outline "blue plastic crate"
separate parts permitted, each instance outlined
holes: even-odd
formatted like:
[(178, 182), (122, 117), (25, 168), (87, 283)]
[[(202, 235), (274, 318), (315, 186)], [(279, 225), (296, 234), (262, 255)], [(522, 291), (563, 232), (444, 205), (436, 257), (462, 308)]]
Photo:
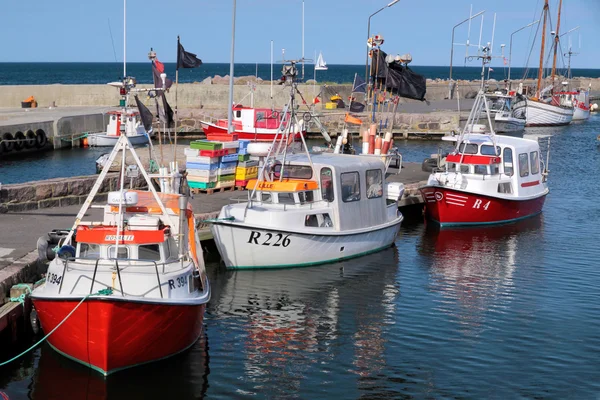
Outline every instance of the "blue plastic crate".
[(242, 148), (238, 149), (238, 154), (240, 155), (244, 155), (248, 154), (247, 152), (247, 148)]
[(225, 162), (221, 161), (218, 165), (219, 168), (227, 168), (236, 167), (237, 165), (237, 159), (236, 157), (236, 161), (229, 162)]
[(242, 150), (242, 149), (246, 150), (248, 146), (248, 145), (251, 141), (252, 140), (244, 139), (240, 139), (239, 142), (239, 149)]
[(205, 164), (198, 163), (192, 162), (186, 162), (186, 169), (190, 169), (211, 170), (215, 170), (219, 168), (219, 163)]
[(233, 161), (237, 162), (238, 160), (238, 155), (237, 153), (233, 153), (221, 157), (221, 158), (220, 162), (224, 162), (222, 163), (229, 162), (233, 162)]

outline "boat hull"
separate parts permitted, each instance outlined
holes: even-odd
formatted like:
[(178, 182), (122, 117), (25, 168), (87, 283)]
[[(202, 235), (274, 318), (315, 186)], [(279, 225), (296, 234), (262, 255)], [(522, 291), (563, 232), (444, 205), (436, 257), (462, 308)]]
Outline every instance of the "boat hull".
[(427, 186), (420, 188), (425, 203), (426, 218), (445, 226), (500, 224), (519, 220), (539, 214), (542, 210), (547, 192), (542, 193), (537, 197), (525, 200), (506, 199), (467, 192), (439, 186)]
[[(238, 139), (242, 139), (256, 141), (272, 142), (274, 140), (278, 130), (276, 129), (258, 129), (255, 131), (234, 130), (234, 134), (238, 135)], [(228, 135), (228, 128), (217, 126), (213, 124), (202, 122), (201, 125), (204, 132), (208, 140), (221, 140), (222, 135)], [(300, 133), (296, 133), (293, 139), (300, 139), (301, 135)], [(302, 133), (304, 136), (305, 132)]]
[(499, 133), (512, 133), (523, 132), (525, 125), (525, 120), (517, 118), (510, 117), (506, 118), (499, 117), (497, 116), (495, 120), (495, 131)]
[[(120, 137), (118, 136), (103, 134), (88, 134), (88, 143), (90, 146), (101, 147), (114, 147)], [(128, 139), (132, 145), (143, 145), (148, 143), (148, 136), (144, 134), (128, 135)]]
[(589, 119), (590, 115), (590, 110), (589, 108), (585, 109), (578, 107), (574, 107), (573, 121), (578, 121), (585, 120)]
[[(48, 339), (49, 344), (60, 353), (105, 375), (127, 368), (166, 358), (185, 350), (195, 343), (202, 332), (204, 311), (207, 304), (187, 305), (177, 305), (113, 300), (98, 298), (88, 298)], [(79, 299), (32, 298), (44, 331), (48, 333), (58, 325), (79, 303)]]
[(553, 126), (557, 126), (568, 125), (573, 119), (574, 112), (572, 107), (563, 107), (547, 103), (531, 100), (524, 100), (516, 103), (514, 107), (515, 116), (520, 117), (525, 117), (526, 121), (526, 126), (530, 127)]
[(300, 267), (330, 263), (352, 258), (375, 252), (391, 246), (394, 242), (400, 228), (402, 216), (394, 223), (366, 232), (354, 234), (323, 235), (307, 234), (244, 226), (227, 223), (214, 223), (211, 228), (220, 253), (227, 268), (232, 269), (258, 269)]

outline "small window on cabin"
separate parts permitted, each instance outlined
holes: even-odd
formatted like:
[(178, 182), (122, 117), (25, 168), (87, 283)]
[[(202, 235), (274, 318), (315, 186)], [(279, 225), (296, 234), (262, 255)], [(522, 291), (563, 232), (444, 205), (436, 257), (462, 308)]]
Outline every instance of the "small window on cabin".
[(158, 244), (149, 244), (147, 245), (140, 245), (138, 248), (138, 259), (142, 260), (159, 261), (160, 259), (160, 252)]
[(491, 173), (492, 175), (496, 175), (499, 174), (499, 165), (497, 164), (493, 164), (489, 167), (491, 168)]
[(261, 112), (263, 111), (259, 112), (256, 112), (256, 121), (261, 121), (265, 119), (265, 112)]
[(504, 173), (509, 176), (512, 176), (514, 172), (513, 163), (513, 156), (512, 149), (508, 148), (504, 148), (503, 160), (504, 166)]
[(462, 142), (459, 148), (459, 152), (465, 154), (477, 154), (478, 152), (478, 144), (466, 143)]
[(271, 203), (272, 201), (272, 197), (270, 193), (264, 193), (260, 192), (259, 194), (261, 201), (267, 203)]
[(298, 193), (300, 204), (311, 203), (314, 201), (314, 196), (312, 191), (304, 191)]
[(510, 182), (504, 182), (498, 184), (498, 193), (503, 193), (508, 194), (512, 193), (512, 186)]
[(540, 167), (538, 151), (534, 151), (530, 153), (530, 154), (531, 174), (534, 175), (539, 173), (540, 171)]
[(526, 153), (523, 153), (519, 154), (519, 167), (520, 175), (521, 177), (525, 177), (529, 175), (529, 169), (528, 154)]
[(456, 163), (448, 163), (447, 166), (447, 170), (450, 171), (455, 171), (456, 169)]
[(241, 110), (236, 110), (235, 116), (236, 118), (240, 118), (241, 116)]
[(334, 193), (332, 171), (330, 168), (322, 168), (320, 171), (320, 179), (322, 199), (325, 201), (332, 202), (334, 201)]
[(319, 226), (318, 219), (316, 214), (312, 214), (310, 215), (306, 215), (305, 220), (305, 226), (310, 227), (317, 227)]
[(79, 258), (90, 259), (96, 259), (100, 258), (100, 246), (97, 244), (80, 243), (79, 246)]
[[(283, 168), (283, 177), (290, 179), (312, 179), (312, 167), (308, 166), (300, 165), (284, 165)], [(278, 163), (273, 166), (274, 177), (279, 178), (281, 173), (282, 168), (282, 164)]]
[(371, 170), (366, 170), (366, 178), (367, 198), (371, 199), (372, 198), (378, 198), (382, 197), (383, 193), (382, 178), (382, 171), (379, 169), (375, 169)]
[(342, 200), (346, 202), (360, 201), (360, 181), (358, 172), (349, 172), (341, 174), (341, 178)]
[(321, 214), (316, 214), (306, 215), (305, 220), (305, 226), (310, 227), (333, 227), (333, 223), (328, 213), (323, 213)]
[(487, 173), (487, 166), (485, 165), (474, 165), (474, 174), (486, 175)]
[(111, 259), (116, 259), (114, 258), (121, 259), (129, 259), (129, 248), (126, 246), (120, 246), (118, 247), (118, 251), (115, 257), (115, 252), (116, 246), (110, 246), (108, 250), (108, 258)]
[(496, 151), (495, 151), (493, 146), (491, 145), (481, 145), (480, 151), (482, 156), (483, 155), (494, 156), (499, 156), (501, 153), (501, 148), (498, 146), (496, 146)]
[(278, 196), (278, 200), (280, 204), (295, 204), (294, 193), (279, 193)]
[(470, 171), (469, 165), (462, 165), (461, 163), (460, 168), (460, 172), (463, 173), (467, 173), (467, 175)]
[(179, 250), (179, 249), (175, 240), (173, 237), (169, 237), (167, 241), (167, 246), (164, 247), (165, 256), (165, 260), (167, 260), (171, 258), (176, 259), (178, 258)]

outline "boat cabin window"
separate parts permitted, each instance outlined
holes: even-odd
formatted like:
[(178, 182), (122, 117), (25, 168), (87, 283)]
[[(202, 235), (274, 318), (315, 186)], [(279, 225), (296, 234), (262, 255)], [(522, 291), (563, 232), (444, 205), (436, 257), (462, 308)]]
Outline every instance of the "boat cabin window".
[(528, 154), (526, 153), (520, 153), (519, 156), (519, 169), (520, 175), (521, 177), (525, 177), (529, 175), (529, 169)]
[(512, 186), (510, 182), (504, 182), (498, 184), (498, 193), (504, 193), (508, 194), (512, 193)]
[(469, 165), (467, 165), (461, 164), (460, 167), (460, 172), (463, 173), (467, 173), (467, 175), (470, 171), (470, 169)]
[(334, 202), (334, 192), (333, 185), (332, 170), (329, 168), (322, 168), (320, 171), (320, 177), (322, 200), (329, 202)]
[(164, 260), (175, 259), (179, 258), (178, 257), (178, 248), (174, 238), (173, 237), (169, 237), (166, 242), (166, 246), (163, 247), (164, 255)]
[(462, 142), (459, 148), (459, 152), (465, 154), (477, 154), (478, 152), (478, 144), (466, 143)]
[(295, 204), (294, 193), (278, 193), (278, 200), (279, 204)]
[(116, 246), (110, 246), (108, 250), (108, 258), (111, 259), (117, 258), (118, 259), (129, 259), (129, 248), (126, 246), (119, 246), (118, 249), (116, 256), (115, 257), (115, 252)]
[(513, 166), (513, 156), (512, 149), (508, 148), (504, 148), (503, 156), (504, 170), (504, 174), (509, 175), (507, 176), (512, 176), (514, 171)]
[[(291, 179), (312, 179), (312, 169), (310, 166), (296, 165), (285, 165), (283, 168), (283, 177)], [(281, 173), (282, 167), (282, 163), (276, 163), (273, 168), (275, 178), (279, 178)]]
[(256, 195), (260, 196), (260, 201), (267, 203), (271, 203), (272, 201), (272, 195), (269, 193), (260, 192)]
[(304, 204), (308, 202), (309, 203), (314, 202), (314, 195), (312, 191), (303, 191), (298, 193), (300, 204)]
[(495, 156), (501, 154), (501, 148), (498, 146), (496, 146), (496, 151), (495, 151), (493, 146), (491, 145), (481, 145), (480, 151), (481, 155)]
[(539, 173), (540, 171), (540, 167), (538, 151), (534, 151), (530, 153), (530, 154), (531, 174), (534, 175)]
[(486, 175), (488, 172), (487, 165), (474, 165), (474, 174)]
[(383, 196), (382, 175), (382, 171), (379, 169), (375, 169), (371, 170), (366, 170), (366, 182), (367, 198), (371, 199), (372, 198), (379, 198)]
[(360, 181), (358, 172), (349, 172), (341, 174), (341, 181), (342, 201), (346, 202), (360, 201)]
[(97, 244), (79, 243), (78, 245), (79, 249), (79, 253), (78, 257), (80, 258), (89, 259), (96, 259), (100, 258), (100, 246)]
[(138, 248), (138, 259), (142, 260), (161, 261), (159, 245), (157, 244), (148, 244), (146, 245), (140, 245)]
[(235, 115), (236, 118), (241, 118), (241, 110), (236, 110)]
[(332, 227), (333, 223), (328, 213), (322, 213), (320, 214), (311, 214), (306, 216), (305, 221), (305, 226), (310, 227)]

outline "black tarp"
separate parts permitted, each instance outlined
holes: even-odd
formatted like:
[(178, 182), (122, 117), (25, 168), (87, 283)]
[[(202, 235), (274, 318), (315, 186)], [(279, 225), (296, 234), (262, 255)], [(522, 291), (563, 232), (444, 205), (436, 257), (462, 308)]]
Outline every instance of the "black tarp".
[(426, 89), (426, 79), (421, 75), (415, 73), (409, 68), (398, 61), (386, 62), (387, 54), (381, 50), (374, 50), (371, 65), (371, 76), (375, 84), (375, 88), (388, 91), (395, 95), (402, 97), (421, 101), (425, 101)]

